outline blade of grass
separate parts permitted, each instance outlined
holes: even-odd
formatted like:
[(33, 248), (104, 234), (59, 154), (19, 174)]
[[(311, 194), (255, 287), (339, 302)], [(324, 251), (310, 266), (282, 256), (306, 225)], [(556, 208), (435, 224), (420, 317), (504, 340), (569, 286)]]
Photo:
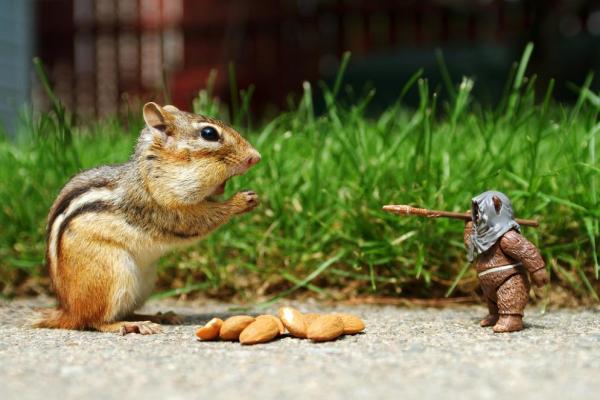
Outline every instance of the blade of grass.
[(446, 89), (450, 98), (450, 101), (453, 102), (456, 97), (456, 92), (451, 77), (444, 59), (442, 50), (438, 48), (435, 51), (435, 55), (436, 61)]
[(508, 99), (507, 114), (512, 119), (518, 107), (519, 101), (521, 98), (520, 90), (524, 82), (525, 78), (525, 72), (529, 62), (534, 47), (531, 42), (526, 45), (517, 69), (515, 77), (512, 88), (512, 92)]
[(181, 295), (191, 293), (195, 291), (199, 291), (209, 288), (210, 284), (205, 282), (201, 282), (203, 283), (190, 284), (183, 287), (167, 290), (153, 294), (150, 299), (154, 300), (158, 300)]
[(341, 62), (337, 72), (334, 84), (332, 91), (332, 96), (334, 100), (337, 96), (341, 87), (341, 85), (346, 70), (351, 57), (351, 52), (346, 50), (343, 54)]
[(284, 272), (283, 274), (282, 272), (282, 277), (295, 285), (299, 284), (309, 290), (319, 294), (323, 296), (330, 297), (330, 294), (325, 290), (321, 288), (310, 283), (305, 283), (307, 284), (302, 285), (302, 281), (294, 276), (286, 272)]
[(238, 103), (239, 99), (238, 100), (239, 93), (237, 85), (237, 80), (235, 68), (235, 64), (231, 61), (228, 65), (228, 74), (231, 102), (231, 112), (230, 116), (231, 120), (236, 125), (239, 123), (238, 118), (238, 113), (239, 107)]
[(171, 104), (172, 102), (171, 94), (168, 85), (167, 72), (165, 68), (163, 67), (161, 71), (162, 72), (161, 77), (161, 88), (165, 104)]
[(255, 305), (254, 308), (258, 309), (262, 309), (267, 308), (276, 302), (285, 297), (293, 293), (299, 289), (304, 287), (310, 282), (319, 276), (333, 264), (342, 258), (346, 253), (346, 252), (342, 250), (332, 257), (322, 263), (316, 268), (307, 276), (301, 280), (292, 287), (279, 293), (268, 300), (262, 302)]
[(446, 292), (444, 296), (444, 297), (449, 298), (447, 297), (451, 296), (459, 282), (462, 278), (463, 276), (469, 268), (471, 264), (472, 263), (466, 262), (463, 266), (458, 273), (450, 286)]

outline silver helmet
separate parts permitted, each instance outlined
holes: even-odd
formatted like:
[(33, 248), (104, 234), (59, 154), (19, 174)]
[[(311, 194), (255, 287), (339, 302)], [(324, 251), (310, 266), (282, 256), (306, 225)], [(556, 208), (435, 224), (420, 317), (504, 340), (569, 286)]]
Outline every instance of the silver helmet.
[(468, 252), (469, 261), (472, 261), (477, 255), (486, 251), (491, 247), (509, 230), (514, 229), (520, 232), (520, 226), (514, 219), (512, 205), (510, 199), (503, 193), (496, 191), (486, 191), (472, 199), (472, 206), (471, 210), (472, 214), (473, 227)]

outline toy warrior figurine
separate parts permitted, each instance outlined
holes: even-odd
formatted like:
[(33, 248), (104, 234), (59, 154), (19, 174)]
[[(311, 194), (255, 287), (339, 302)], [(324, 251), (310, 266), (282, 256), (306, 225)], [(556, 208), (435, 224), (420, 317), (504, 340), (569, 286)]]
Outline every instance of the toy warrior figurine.
[(538, 286), (543, 286), (549, 282), (544, 262), (537, 248), (520, 234), (520, 225), (538, 227), (538, 221), (523, 219), (514, 219), (511, 202), (505, 194), (495, 191), (487, 191), (472, 199), (471, 213), (462, 213), (418, 208), (405, 205), (385, 205), (382, 210), (399, 215), (438, 218), (442, 217), (467, 220), (464, 232), (464, 242), (468, 252), (469, 261), (474, 261), (479, 280), (490, 314), (480, 322), (482, 327), (493, 326), (494, 332), (505, 332), (518, 331), (523, 328), (523, 313), (529, 297), (529, 282), (525, 271), (529, 272), (534, 283)]
[(520, 234), (520, 226), (514, 218), (511, 202), (507, 196), (497, 191), (487, 191), (472, 199), (471, 221), (467, 222), (464, 231), (464, 242), (468, 251), (469, 261), (474, 261), (480, 284), (490, 313), (480, 323), (482, 327), (493, 326), (494, 332), (507, 332), (518, 331), (523, 328), (523, 313), (529, 297), (529, 283), (525, 270), (529, 273), (535, 285), (541, 287), (549, 282), (544, 262), (537, 248)]

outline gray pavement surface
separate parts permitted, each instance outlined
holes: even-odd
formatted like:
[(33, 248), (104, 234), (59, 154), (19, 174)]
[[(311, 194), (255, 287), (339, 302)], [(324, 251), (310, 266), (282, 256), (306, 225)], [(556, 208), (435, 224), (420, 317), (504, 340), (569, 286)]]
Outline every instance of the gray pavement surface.
[(600, 309), (550, 311), (542, 315), (537, 308), (529, 308), (524, 332), (509, 334), (494, 334), (476, 324), (485, 311), (480, 307), (465, 307), (448, 309), (414, 309), (370, 306), (328, 307), (307, 303), (296, 305), (304, 311), (347, 311), (363, 316), (367, 326), (366, 333), (319, 344), (288, 337), (266, 344), (246, 347), (235, 342), (196, 342), (194, 335), (196, 327), (213, 316), (229, 314), (227, 305), (215, 303), (193, 304), (151, 303), (143, 311), (173, 310), (186, 317), (185, 325), (166, 327), (163, 334), (149, 336), (34, 329), (27, 326), (41, 300), (21, 300), (0, 303), (0, 399), (186, 399), (190, 398), (229, 399), (447, 399), (535, 398), (540, 399), (600, 399)]

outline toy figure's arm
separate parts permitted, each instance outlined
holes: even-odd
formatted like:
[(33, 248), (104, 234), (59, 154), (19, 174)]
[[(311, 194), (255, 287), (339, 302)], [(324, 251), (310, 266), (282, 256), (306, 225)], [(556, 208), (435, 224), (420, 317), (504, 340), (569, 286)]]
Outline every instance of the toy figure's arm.
[(517, 261), (521, 262), (531, 275), (533, 282), (538, 286), (542, 286), (548, 283), (549, 281), (548, 275), (545, 269), (545, 263), (538, 250), (533, 244), (515, 230), (511, 230), (504, 235), (500, 241), (500, 247), (505, 254)]

